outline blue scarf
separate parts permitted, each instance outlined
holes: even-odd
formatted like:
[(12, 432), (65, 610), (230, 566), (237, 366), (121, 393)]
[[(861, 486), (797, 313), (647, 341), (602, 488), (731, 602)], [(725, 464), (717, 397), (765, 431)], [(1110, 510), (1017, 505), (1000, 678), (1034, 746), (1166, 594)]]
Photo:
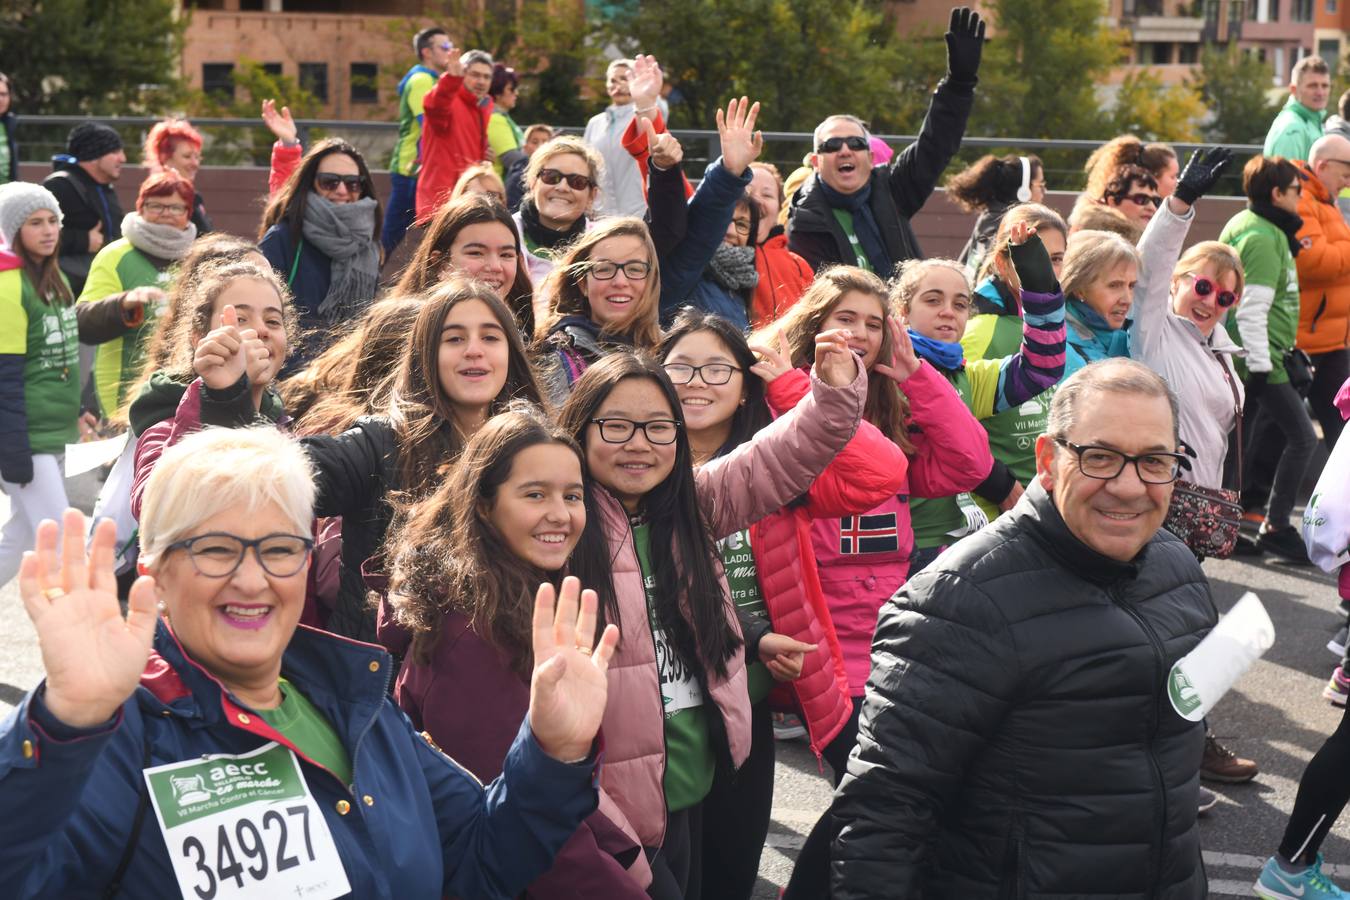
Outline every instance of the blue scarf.
[(960, 343), (947, 342), (929, 338), (909, 329), (908, 332), (916, 354), (942, 370), (954, 371), (964, 367), (964, 349)]
[(883, 278), (888, 278), (895, 264), (887, 250), (878, 224), (870, 206), (872, 187), (871, 179), (859, 190), (851, 194), (842, 194), (832, 189), (817, 175), (815, 189), (820, 190), (830, 208), (848, 211), (852, 215), (854, 231), (874, 272)]

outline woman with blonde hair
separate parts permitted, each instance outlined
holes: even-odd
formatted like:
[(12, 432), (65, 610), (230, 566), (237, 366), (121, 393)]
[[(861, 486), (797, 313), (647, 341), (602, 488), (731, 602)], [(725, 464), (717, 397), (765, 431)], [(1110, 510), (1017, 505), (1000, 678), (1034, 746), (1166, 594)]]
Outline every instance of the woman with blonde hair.
[(460, 175), (447, 199), (454, 200), (469, 194), (481, 194), (494, 197), (505, 206), (506, 200), (505, 184), (495, 170), (492, 163), (482, 162), (469, 167)]
[(655, 351), (662, 339), (658, 319), (661, 284), (656, 250), (645, 224), (634, 217), (605, 219), (570, 247), (536, 293), (535, 345), (541, 356), (539, 363), (541, 384), (557, 406), (562, 403), (585, 368), (616, 349)]
[(526, 193), (514, 218), (526, 251), (529, 273), (537, 284), (554, 268), (554, 260), (592, 226), (589, 218), (598, 195), (603, 163), (598, 153), (582, 139), (571, 135), (562, 135), (549, 141), (531, 155), (524, 176)]

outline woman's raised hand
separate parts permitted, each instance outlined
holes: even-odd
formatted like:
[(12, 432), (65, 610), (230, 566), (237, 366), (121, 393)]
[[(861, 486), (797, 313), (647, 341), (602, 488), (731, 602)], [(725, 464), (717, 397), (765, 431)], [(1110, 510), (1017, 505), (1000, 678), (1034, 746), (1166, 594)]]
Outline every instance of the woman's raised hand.
[(96, 726), (109, 720), (137, 687), (149, 655), (157, 619), (154, 579), (144, 575), (131, 588), (127, 615), (124, 621), (119, 605), (114, 567), (117, 539), (115, 523), (106, 519), (97, 524), (86, 556), (84, 515), (72, 508), (64, 512), (60, 539), (56, 522), (45, 520), (37, 528), (35, 550), (25, 553), (19, 572), (19, 587), (24, 606), (37, 631), (46, 677), (44, 702), (49, 712), (65, 724), (79, 728)]
[(629, 89), (638, 115), (654, 113), (664, 81), (662, 69), (654, 56), (638, 54), (634, 57), (629, 79)]
[(921, 361), (915, 352), (907, 330), (902, 323), (893, 316), (887, 316), (887, 326), (890, 331), (892, 348), (891, 360), (888, 365), (878, 361), (874, 366), (874, 371), (887, 376), (898, 382), (906, 380), (918, 370)]
[(758, 354), (761, 358), (758, 362), (751, 366), (751, 372), (759, 377), (767, 384), (771, 383), (792, 368), (791, 359), (791, 349), (785, 333), (779, 328), (777, 336), (777, 351), (762, 344), (750, 344), (748, 348)]
[(587, 758), (605, 711), (608, 684), (606, 672), (620, 635), (616, 624), (607, 625), (597, 646), (593, 647), (598, 601), (595, 591), (582, 591), (578, 578), (565, 577), (555, 608), (555, 590), (551, 584), (541, 584), (536, 594), (533, 618), (533, 649), (535, 666), (532, 674), (528, 718), (536, 740), (547, 755), (567, 763)]
[(852, 333), (847, 329), (833, 329), (819, 333), (815, 339), (815, 352), (814, 361), (816, 374), (824, 382), (833, 387), (840, 388), (848, 386), (856, 378), (861, 362), (847, 342)]
[(763, 146), (763, 133), (755, 130), (755, 124), (760, 108), (758, 101), (751, 105), (747, 97), (742, 97), (729, 103), (725, 113), (719, 108), (716, 113), (716, 121), (721, 143), (722, 166), (730, 173), (738, 177), (742, 175), (747, 167), (758, 158)]
[(274, 100), (269, 99), (262, 101), (261, 117), (264, 123), (274, 135), (283, 145), (294, 145), (298, 143), (298, 131), (288, 107), (284, 106), (278, 112)]

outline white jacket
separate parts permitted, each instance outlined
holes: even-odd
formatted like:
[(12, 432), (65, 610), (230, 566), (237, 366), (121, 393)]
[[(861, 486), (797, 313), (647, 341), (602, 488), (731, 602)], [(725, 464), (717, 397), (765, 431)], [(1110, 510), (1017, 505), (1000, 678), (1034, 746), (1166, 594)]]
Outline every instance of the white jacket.
[(1178, 397), (1180, 438), (1196, 453), (1192, 471), (1182, 477), (1203, 487), (1222, 488), (1223, 467), (1228, 448), (1228, 438), (1244, 396), (1243, 385), (1234, 370), (1231, 357), (1246, 355), (1229, 337), (1220, 319), (1207, 340), (1193, 322), (1172, 312), (1170, 295), (1172, 276), (1195, 213), (1192, 208), (1185, 217), (1175, 215), (1165, 200), (1140, 237), (1139, 247), (1143, 260), (1135, 290), (1132, 311), (1132, 355), (1163, 376)]

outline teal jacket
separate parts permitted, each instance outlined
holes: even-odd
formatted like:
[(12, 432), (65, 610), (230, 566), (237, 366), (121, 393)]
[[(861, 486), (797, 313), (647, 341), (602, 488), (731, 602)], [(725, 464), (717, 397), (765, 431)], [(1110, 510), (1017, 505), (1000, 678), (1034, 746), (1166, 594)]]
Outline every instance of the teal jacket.
[(1268, 156), (1280, 156), (1295, 160), (1307, 161), (1312, 144), (1324, 134), (1323, 123), (1327, 112), (1310, 110), (1291, 96), (1273, 122), (1264, 142), (1263, 155)]

